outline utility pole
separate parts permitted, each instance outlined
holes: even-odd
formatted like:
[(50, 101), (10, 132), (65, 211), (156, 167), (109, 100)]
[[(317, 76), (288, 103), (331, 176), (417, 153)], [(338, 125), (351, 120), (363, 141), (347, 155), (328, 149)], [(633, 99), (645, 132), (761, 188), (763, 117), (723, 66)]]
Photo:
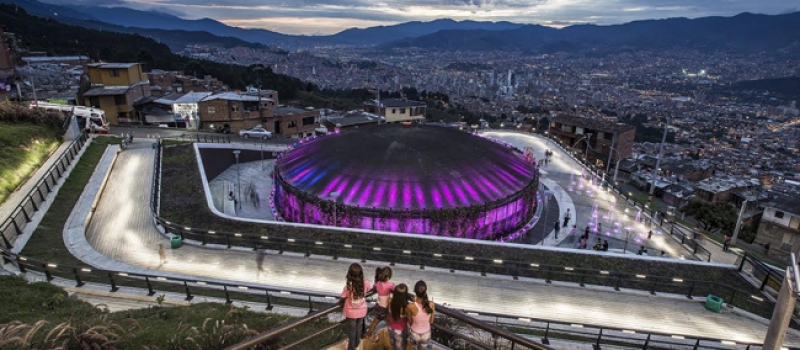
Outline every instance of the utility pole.
[(748, 200), (746, 197), (742, 204), (739, 214), (737, 218), (737, 222), (731, 240), (731, 245), (736, 244), (739, 233), (741, 228), (742, 220), (747, 204)]
[(652, 181), (649, 193), (648, 200), (650, 202), (652, 202), (652, 198), (653, 196), (658, 174), (660, 168), (661, 160), (663, 152), (664, 145), (666, 141), (668, 130), (669, 122), (669, 118), (667, 117), (664, 124), (664, 130), (661, 143), (659, 149), (656, 165), (655, 173), (651, 177)]
[(779, 296), (775, 305), (762, 348), (764, 350), (777, 350), (781, 349), (791, 320), (798, 295), (800, 287), (800, 274), (798, 274), (798, 267), (795, 254), (790, 252), (791, 261), (792, 265), (786, 268), (784, 278), (780, 288)]

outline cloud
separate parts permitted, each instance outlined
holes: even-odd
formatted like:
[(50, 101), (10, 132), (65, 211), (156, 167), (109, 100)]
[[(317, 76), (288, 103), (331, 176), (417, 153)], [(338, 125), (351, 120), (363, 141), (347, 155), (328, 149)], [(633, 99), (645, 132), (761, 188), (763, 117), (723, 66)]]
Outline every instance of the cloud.
[(415, 20), (428, 21), (440, 18), (451, 18), (457, 20), (498, 21), (509, 21), (521, 23), (536, 23), (557, 27), (581, 23), (614, 24), (644, 19), (676, 17), (729, 16), (744, 12), (776, 14), (787, 12), (787, 0), (720, 0), (708, 1), (686, 0), (45, 0), (53, 3), (66, 4), (123, 5), (142, 10), (153, 9), (186, 18), (213, 18), (232, 25), (263, 28), (294, 34), (333, 33), (347, 28), (386, 25)]

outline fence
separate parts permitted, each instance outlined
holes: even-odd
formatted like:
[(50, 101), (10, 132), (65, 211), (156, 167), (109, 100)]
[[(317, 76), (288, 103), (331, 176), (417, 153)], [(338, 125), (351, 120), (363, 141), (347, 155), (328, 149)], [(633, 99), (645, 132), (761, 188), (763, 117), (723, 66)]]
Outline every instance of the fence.
[(59, 181), (64, 175), (69, 167), (73, 162), (88, 139), (87, 133), (81, 133), (78, 138), (72, 141), (67, 148), (51, 166), (47, 169), (45, 173), (22, 199), (9, 216), (0, 225), (0, 234), (3, 244), (6, 249), (12, 249), (17, 239), (23, 232), (25, 228), (32, 220), (34, 213), (40, 210), (41, 206), (47, 199), (47, 195), (51, 193)]

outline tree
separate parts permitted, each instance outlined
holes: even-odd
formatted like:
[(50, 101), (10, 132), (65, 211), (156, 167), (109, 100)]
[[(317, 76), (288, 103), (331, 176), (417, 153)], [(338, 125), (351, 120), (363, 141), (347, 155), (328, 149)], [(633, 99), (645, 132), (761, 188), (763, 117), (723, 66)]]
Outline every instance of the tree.
[(721, 230), (724, 232), (732, 232), (735, 226), (737, 218), (737, 214), (734, 207), (726, 203), (711, 203), (698, 199), (694, 199), (681, 209), (680, 211), (695, 218), (705, 231)]

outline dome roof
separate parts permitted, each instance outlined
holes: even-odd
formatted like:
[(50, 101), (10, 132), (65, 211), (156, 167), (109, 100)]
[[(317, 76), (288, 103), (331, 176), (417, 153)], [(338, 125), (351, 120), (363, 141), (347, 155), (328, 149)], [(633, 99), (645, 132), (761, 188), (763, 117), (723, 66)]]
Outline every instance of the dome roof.
[(394, 124), (363, 127), (350, 130), (341, 134), (322, 137), (305, 143), (283, 155), (276, 163), (276, 170), (284, 180), (296, 189), (325, 200), (331, 200), (334, 192), (339, 193), (337, 201), (346, 205), (401, 210), (406, 209), (431, 209), (464, 207), (496, 201), (517, 193), (529, 184), (535, 178), (535, 170), (518, 152), (478, 136), (450, 128), (420, 125), (408, 127)]

